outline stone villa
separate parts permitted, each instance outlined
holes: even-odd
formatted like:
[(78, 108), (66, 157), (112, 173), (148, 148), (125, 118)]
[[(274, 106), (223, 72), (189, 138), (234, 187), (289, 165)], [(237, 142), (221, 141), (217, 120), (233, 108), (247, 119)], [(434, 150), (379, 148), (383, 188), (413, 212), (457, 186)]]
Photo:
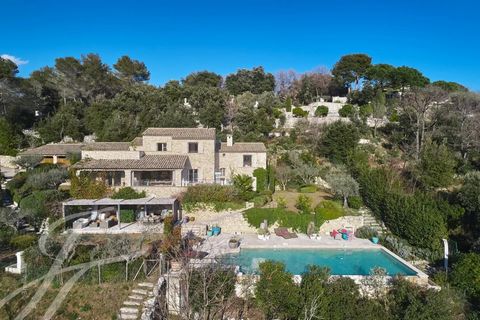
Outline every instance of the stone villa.
[(234, 142), (231, 134), (227, 138), (227, 142), (217, 142), (215, 128), (147, 128), (140, 137), (136, 137), (132, 142), (98, 142), (81, 145), (81, 161), (71, 166), (79, 172), (86, 171), (93, 173), (98, 179), (102, 179), (111, 187), (117, 187), (130, 186), (138, 190), (145, 190), (150, 195), (160, 197), (169, 197), (184, 191), (187, 186), (195, 184), (207, 183), (230, 184), (233, 176), (237, 174), (246, 174), (251, 176), (256, 168), (266, 168), (266, 149), (264, 143), (248, 143)]

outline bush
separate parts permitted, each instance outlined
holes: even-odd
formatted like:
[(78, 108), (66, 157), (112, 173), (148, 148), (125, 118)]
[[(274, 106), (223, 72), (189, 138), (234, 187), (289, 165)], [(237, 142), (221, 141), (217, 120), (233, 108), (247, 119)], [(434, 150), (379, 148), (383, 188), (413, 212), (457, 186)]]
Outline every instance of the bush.
[(164, 220), (164, 234), (168, 236), (172, 234), (174, 226), (173, 216), (166, 216)]
[(327, 106), (321, 105), (322, 106), (318, 106), (315, 111), (315, 116), (320, 117), (325, 117), (329, 114), (328, 113), (329, 110)]
[(288, 97), (285, 102), (285, 109), (287, 112), (291, 112), (292, 108), (292, 99), (289, 97)]
[(103, 198), (107, 194), (108, 188), (104, 182), (95, 180), (90, 174), (86, 173), (80, 173), (80, 176), (77, 176), (73, 171), (70, 176), (71, 183), (70, 192), (71, 196), (77, 199), (98, 199)]
[(32, 219), (32, 223), (36, 223), (47, 217), (52, 215), (53, 207), (60, 201), (64, 199), (64, 194), (57, 190), (45, 190), (43, 191), (35, 191), (31, 194), (25, 197), (20, 201), (19, 205), (21, 212)]
[(121, 209), (120, 212), (120, 222), (123, 223), (131, 223), (135, 221), (136, 220), (135, 213), (133, 209)]
[(325, 221), (326, 220), (333, 220), (339, 218), (343, 216), (344, 212), (342, 205), (337, 202), (329, 200), (324, 200), (318, 204), (315, 208), (315, 215), (319, 216), (317, 217), (319, 221), (321, 220)]
[(282, 197), (278, 197), (277, 202), (277, 206), (278, 208), (282, 208), (282, 209), (286, 208), (287, 204), (286, 199)]
[(30, 247), (36, 243), (37, 239), (38, 238), (34, 235), (30, 234), (26, 234), (22, 235), (19, 235), (15, 236), (10, 240), (10, 244), (19, 250), (23, 250)]
[(303, 117), (307, 117), (308, 115), (308, 111), (306, 111), (299, 107), (295, 107), (292, 112), (293, 116), (296, 117), (302, 118)]
[(145, 191), (139, 192), (130, 187), (125, 187), (121, 188), (113, 194), (111, 198), (114, 199), (137, 199), (144, 198), (146, 197), (146, 193)]
[(365, 239), (370, 239), (373, 237), (377, 237), (378, 235), (377, 231), (372, 228), (368, 226), (362, 226), (355, 231), (355, 237)]
[(348, 117), (353, 116), (354, 112), (354, 107), (348, 103), (340, 108), (338, 112), (341, 117)]
[(373, 114), (373, 108), (371, 104), (366, 104), (361, 106), (360, 106), (359, 110), (359, 114), (361, 118), (367, 118)]
[(352, 196), (348, 197), (348, 206), (353, 209), (359, 209), (363, 206), (363, 202), (360, 196)]
[(182, 197), (182, 202), (189, 204), (204, 203), (227, 202), (238, 202), (238, 199), (235, 195), (235, 189), (231, 186), (224, 186), (216, 184), (209, 185), (205, 184), (206, 185), (201, 185), (189, 186), (185, 192)]
[(251, 176), (244, 174), (238, 174), (233, 177), (233, 184), (236, 195), (242, 199), (242, 200), (247, 201), (253, 198), (254, 194), (253, 189), (252, 183), (253, 185), (253, 179)]
[(296, 202), (295, 207), (298, 209), (300, 213), (305, 214), (310, 214), (312, 210), (311, 205), (311, 200), (308, 196), (304, 195), (299, 195)]
[(270, 200), (272, 198), (267, 195), (260, 195), (251, 199), (252, 203), (253, 202), (255, 207), (261, 207), (268, 203)]
[(309, 185), (301, 187), (299, 191), (302, 193), (313, 193), (317, 191), (317, 187), (314, 185)]

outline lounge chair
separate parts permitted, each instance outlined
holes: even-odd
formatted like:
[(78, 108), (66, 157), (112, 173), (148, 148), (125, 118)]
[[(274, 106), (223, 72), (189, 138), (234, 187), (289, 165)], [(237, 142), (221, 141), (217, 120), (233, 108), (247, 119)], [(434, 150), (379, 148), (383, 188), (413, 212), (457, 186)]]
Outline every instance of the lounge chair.
[(288, 229), (283, 227), (279, 227), (279, 228), (274, 229), (275, 234), (280, 237), (282, 237), (285, 239), (289, 239), (296, 238), (298, 237), (296, 233), (292, 233), (288, 231)]

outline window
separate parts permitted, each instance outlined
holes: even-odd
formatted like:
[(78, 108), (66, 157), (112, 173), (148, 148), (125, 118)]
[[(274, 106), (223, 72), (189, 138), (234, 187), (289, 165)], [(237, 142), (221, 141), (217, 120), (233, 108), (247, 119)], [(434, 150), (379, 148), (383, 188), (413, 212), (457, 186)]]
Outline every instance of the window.
[(167, 151), (167, 144), (165, 143), (157, 143), (157, 151)]
[(243, 166), (246, 167), (251, 167), (252, 165), (252, 156), (250, 155), (243, 155)]
[(189, 142), (188, 145), (188, 153), (198, 153), (198, 143), (194, 142)]
[(221, 168), (219, 169), (220, 175), (221, 176), (225, 176), (225, 171), (226, 173), (225, 168)]
[(197, 183), (198, 181), (198, 169), (189, 169), (188, 174), (188, 179), (189, 183)]

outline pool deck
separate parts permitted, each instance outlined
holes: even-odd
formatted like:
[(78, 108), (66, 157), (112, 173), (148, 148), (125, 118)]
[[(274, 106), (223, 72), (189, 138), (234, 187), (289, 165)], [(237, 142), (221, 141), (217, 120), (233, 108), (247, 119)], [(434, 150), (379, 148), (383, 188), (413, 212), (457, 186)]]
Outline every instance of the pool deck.
[[(273, 249), (374, 249), (383, 250), (404, 264), (417, 273), (417, 276), (407, 276), (406, 278), (414, 282), (421, 283), (428, 282), (428, 276), (410, 263), (384, 247), (378, 244), (373, 244), (370, 240), (357, 238), (350, 240), (335, 240), (328, 236), (324, 236), (320, 239), (311, 239), (306, 235), (302, 234), (298, 234), (298, 238), (286, 239), (271, 234), (268, 240), (259, 240), (257, 235), (247, 234), (242, 235), (224, 234), (217, 236), (209, 237), (196, 249), (208, 252), (208, 258), (214, 258), (221, 255), (232, 253), (237, 253), (242, 249), (266, 248)], [(237, 237), (240, 241), (240, 247), (235, 249), (229, 249), (228, 242), (233, 237)], [(358, 276), (352, 276), (353, 279)]]
[[(266, 248), (279, 249), (283, 248), (314, 249), (368, 249), (380, 248), (382, 246), (373, 244), (371, 241), (365, 239), (339, 240), (335, 240), (330, 237), (326, 236), (319, 239), (311, 239), (307, 236), (302, 234), (298, 234), (298, 238), (286, 239), (271, 234), (269, 240), (259, 240), (257, 235), (250, 234), (240, 235), (237, 236), (232, 234), (221, 234), (218, 236), (208, 237), (202, 245), (197, 249), (204, 251), (209, 252), (209, 257), (213, 257), (224, 254), (233, 253), (237, 253), (242, 248)], [(240, 248), (234, 249), (229, 249), (228, 242), (233, 237), (237, 237), (240, 241)]]

